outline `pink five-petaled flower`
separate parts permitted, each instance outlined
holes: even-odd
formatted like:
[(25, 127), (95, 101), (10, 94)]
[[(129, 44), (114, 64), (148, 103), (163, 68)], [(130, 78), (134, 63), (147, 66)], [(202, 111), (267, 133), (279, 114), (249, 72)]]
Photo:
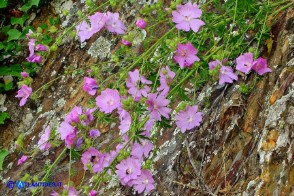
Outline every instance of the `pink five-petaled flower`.
[(29, 77), (29, 74), (28, 73), (24, 71), (25, 72), (21, 72), (21, 76), (24, 78), (25, 78)]
[(44, 151), (50, 148), (51, 146), (52, 145), (48, 142), (50, 137), (50, 128), (51, 127), (47, 126), (42, 136), (41, 135), (39, 142), (38, 140), (38, 145), (39, 149)]
[(205, 24), (202, 20), (198, 19), (202, 14), (202, 12), (198, 7), (196, 3), (192, 4), (193, 3), (189, 2), (184, 5), (179, 5), (177, 6), (177, 10), (172, 12), (173, 17), (172, 21), (176, 23), (177, 23), (176, 28), (180, 30), (189, 31), (191, 28), (194, 32), (198, 32), (200, 27), (204, 25)]
[[(81, 160), (84, 166), (84, 170), (88, 170), (88, 166), (92, 167), (96, 164), (101, 164), (103, 161), (103, 154), (99, 152), (99, 151), (92, 147), (90, 147), (87, 151), (82, 154)], [(96, 172), (98, 171), (93, 171)]]
[(149, 140), (145, 139), (146, 140), (140, 140), (141, 144), (140, 144), (137, 142), (134, 143), (132, 147), (132, 150), (131, 155), (138, 158), (138, 159), (142, 159), (144, 157), (142, 156), (147, 157), (148, 157), (149, 152), (152, 150), (153, 146), (153, 145)]
[(84, 81), (83, 90), (85, 90), (88, 94), (93, 96), (94, 95), (95, 95), (97, 88), (98, 90), (98, 85), (95, 79), (88, 77), (84, 77)]
[(75, 106), (65, 117), (65, 121), (70, 124), (73, 123), (79, 123), (80, 121), (80, 117), (78, 116), (82, 115), (83, 111), (82, 112), (82, 107), (78, 106)]
[(180, 68), (189, 67), (196, 61), (197, 61), (201, 60), (196, 56), (197, 52), (198, 52), (190, 42), (186, 43), (188, 44), (181, 44), (179, 43), (176, 50), (176, 56), (175, 54), (174, 59), (180, 66)]
[(145, 29), (147, 25), (147, 24), (144, 19), (140, 19), (136, 21), (136, 25), (138, 28)]
[(234, 73), (232, 68), (228, 66), (223, 66), (221, 62), (218, 60), (216, 60), (209, 63), (209, 69), (218, 69), (219, 77), (219, 83), (220, 85), (226, 83), (232, 83), (233, 81), (238, 79), (237, 75)]
[(138, 191), (138, 193), (142, 193), (145, 190), (146, 193), (148, 193), (155, 188), (154, 184), (155, 182), (150, 171), (148, 170), (142, 170), (141, 173), (141, 175), (136, 179), (132, 181), (132, 183), (136, 191)]
[(261, 57), (259, 58), (253, 62), (253, 64), (252, 69), (256, 71), (259, 75), (262, 75), (268, 72), (272, 72), (272, 70), (271, 69), (267, 67), (267, 63), (266, 59), (265, 59)]
[(118, 91), (116, 90), (108, 89), (108, 88), (101, 92), (101, 95), (97, 96), (96, 99), (96, 105), (100, 108), (100, 112), (101, 111), (108, 114), (109, 113), (116, 109), (121, 105), (120, 100), (120, 96)]
[(60, 126), (57, 130), (60, 134), (61, 141), (62, 140), (64, 140), (67, 147), (67, 148), (71, 148), (71, 146), (74, 142), (74, 141), (76, 138), (76, 131), (74, 127), (69, 124), (70, 123), (63, 121), (65, 122), (62, 122)]
[(69, 188), (66, 184), (64, 187), (64, 189), (68, 191), (68, 196), (78, 196), (78, 192), (75, 188), (70, 186)]
[(120, 128), (120, 134), (122, 135), (126, 133), (129, 129), (131, 125), (132, 121), (131, 115), (126, 110), (119, 108), (118, 110), (120, 121), (119, 130)]
[(116, 173), (118, 176), (122, 185), (126, 185), (132, 180), (138, 178), (138, 177), (141, 173), (141, 166), (139, 160), (132, 157), (130, 157), (126, 159), (121, 161), (116, 167)]
[(46, 46), (42, 44), (39, 44), (35, 47), (36, 51), (47, 51), (48, 50), (47, 46)]
[(122, 21), (119, 19), (119, 15), (120, 14), (116, 13), (107, 12), (107, 18), (105, 23), (107, 30), (113, 33), (122, 34), (124, 34), (126, 30), (126, 28)]
[(170, 69), (167, 65), (165, 68), (163, 67), (160, 72), (160, 85), (157, 90), (158, 91), (162, 91), (162, 95), (166, 96), (169, 91), (170, 87), (168, 86), (171, 84), (172, 80), (175, 76), (175, 73), (172, 71)]
[(202, 121), (202, 117), (203, 113), (196, 111), (198, 110), (198, 106), (196, 105), (194, 106), (187, 106), (186, 109), (181, 111), (175, 116), (177, 128), (178, 126), (183, 134), (186, 130), (190, 130), (198, 126), (199, 126)]
[(83, 42), (91, 37), (96, 33), (100, 31), (103, 27), (105, 23), (105, 15), (102, 13), (96, 12), (95, 14), (88, 17), (88, 18), (90, 21), (90, 26), (86, 21), (82, 21), (79, 25), (76, 26), (76, 30), (78, 31), (78, 36), (80, 37), (80, 41)]
[(252, 69), (253, 63), (253, 54), (251, 53), (246, 53), (242, 55), (241, 54), (238, 58), (237, 56), (236, 62), (237, 64), (236, 68), (237, 70), (246, 74)]
[(33, 55), (26, 58), (28, 62), (41, 63), (42, 61), (42, 56), (34, 54)]
[(236, 74), (234, 73), (232, 68), (228, 66), (222, 66), (219, 71), (219, 83), (220, 85), (226, 83), (233, 83), (233, 80), (238, 80), (238, 78)]
[(14, 97), (21, 98), (19, 105), (21, 106), (25, 105), (26, 102), (28, 98), (32, 93), (32, 88), (31, 88), (26, 85), (24, 83), (18, 91), (16, 96)]
[(89, 193), (89, 196), (97, 196), (97, 191), (93, 190), (92, 189)]
[(214, 60), (216, 61), (212, 61), (208, 63), (209, 65), (209, 69), (212, 70), (215, 68), (219, 66), (222, 66), (222, 63), (218, 60)]
[(27, 159), (28, 157), (25, 155), (23, 155), (18, 161), (18, 165), (20, 165), (24, 163)]
[(136, 69), (132, 72), (128, 72), (128, 79), (126, 82), (126, 86), (129, 88), (128, 93), (132, 95), (135, 101), (139, 101), (141, 98), (141, 96), (147, 97), (147, 95), (150, 91), (150, 87), (146, 85), (151, 84), (152, 84), (152, 82), (148, 80), (143, 76), (140, 76), (139, 71), (140, 70)]
[(165, 96), (161, 95), (158, 95), (157, 97), (157, 93), (150, 93), (146, 102), (147, 106), (148, 104), (148, 109), (150, 112), (150, 118), (153, 119), (160, 121), (161, 121), (161, 116), (163, 116), (168, 119), (169, 118), (169, 114), (171, 111), (171, 109), (166, 107), (170, 102), (170, 100), (166, 99)]
[(127, 40), (123, 39), (122, 40), (122, 44), (129, 47), (132, 46), (132, 43)]
[(36, 39), (29, 39), (28, 45), (30, 54), (29, 53), (29, 57), (33, 56), (34, 55), (34, 51)]

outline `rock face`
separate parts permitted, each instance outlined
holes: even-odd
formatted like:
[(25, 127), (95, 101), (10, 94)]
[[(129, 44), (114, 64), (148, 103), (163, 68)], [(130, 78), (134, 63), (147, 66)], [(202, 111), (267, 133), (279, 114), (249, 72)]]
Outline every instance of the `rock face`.
[[(153, 155), (155, 161), (153, 173), (157, 184), (153, 195), (289, 195), (294, 193), (294, 166), (293, 162), (294, 142), (294, 48), (294, 10), (290, 9), (279, 18), (276, 25), (272, 27), (274, 35), (274, 45), (268, 59), (269, 67), (274, 71), (258, 81), (255, 88), (250, 95), (242, 95), (237, 84), (229, 85), (217, 90), (217, 86), (206, 85), (198, 96), (197, 103), (203, 109), (205, 102), (204, 97), (209, 99), (211, 106), (204, 111), (204, 121), (201, 127), (183, 136), (175, 127), (163, 130), (158, 130), (159, 136), (157, 141), (158, 153)], [(91, 38), (87, 44), (79, 46), (68, 38), (58, 51), (50, 55), (34, 80), (33, 90), (38, 89), (41, 85), (50, 82), (50, 87), (42, 92), (42, 97), (35, 102), (31, 101), (23, 108), (19, 108), (13, 94), (6, 97), (5, 105), (11, 116), (11, 122), (0, 127), (0, 142), (1, 146), (9, 149), (10, 153), (4, 163), (5, 170), (0, 172), (0, 195), (31, 195), (28, 190), (7, 189), (6, 182), (10, 180), (17, 180), (29, 172), (31, 176), (42, 173), (45, 163), (53, 163), (62, 150), (62, 146), (54, 148), (45, 153), (37, 152), (24, 164), (17, 167), (17, 161), (21, 156), (14, 147), (14, 142), (20, 133), (25, 133), (24, 147), (28, 150), (33, 149), (46, 126), (56, 127), (63, 120), (63, 116), (75, 105), (85, 105), (90, 97), (82, 90), (83, 76), (78, 73), (67, 76), (59, 76), (67, 69), (71, 67), (80, 68), (99, 63), (112, 55), (111, 51), (119, 45), (118, 38), (108, 33), (104, 32)], [(52, 171), (50, 179), (54, 181), (59, 181), (66, 185), (68, 178), (68, 156), (64, 156)], [(101, 191), (99, 195), (134, 195), (133, 191), (119, 186), (117, 179), (112, 179)], [(83, 176), (83, 168), (81, 162), (74, 162), (72, 167), (75, 172), (71, 179), (77, 187)], [(111, 132), (104, 133), (97, 146), (104, 146), (118, 136)], [(121, 13), (128, 13), (123, 16), (123, 21), (132, 21), (137, 12), (128, 12), (126, 4)], [(46, 20), (46, 16), (42, 16), (33, 22), (36, 26)], [(60, 191), (61, 189), (44, 188), (44, 194), (48, 195), (52, 190)], [(91, 176), (87, 174), (84, 181), (92, 184)], [(78, 3), (72, 3), (72, 13), (77, 8)], [(71, 22), (71, 18), (67, 16), (64, 26)], [(115, 68), (110, 64), (106, 64), (111, 69)]]

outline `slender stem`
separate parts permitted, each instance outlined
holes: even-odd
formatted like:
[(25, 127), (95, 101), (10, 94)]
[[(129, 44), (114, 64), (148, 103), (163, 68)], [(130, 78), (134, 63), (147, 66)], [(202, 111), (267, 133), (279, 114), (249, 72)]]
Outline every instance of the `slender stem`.
[(71, 163), (72, 159), (72, 154), (71, 156), (72, 152), (71, 154), (72, 150), (72, 148), (70, 148), (70, 158), (69, 165), (68, 178), (68, 188), (70, 186), (71, 172), (71, 165), (72, 161)]
[[(64, 149), (59, 155), (53, 163), (49, 168), (45, 175), (42, 179), (41, 181), (44, 182), (48, 177), (50, 175), (53, 168), (60, 160), (61, 158), (65, 153), (67, 149), (68, 148), (64, 148)], [(37, 193), (39, 188), (37, 188), (36, 192), (34, 192), (33, 195), (36, 195), (34, 194)]]

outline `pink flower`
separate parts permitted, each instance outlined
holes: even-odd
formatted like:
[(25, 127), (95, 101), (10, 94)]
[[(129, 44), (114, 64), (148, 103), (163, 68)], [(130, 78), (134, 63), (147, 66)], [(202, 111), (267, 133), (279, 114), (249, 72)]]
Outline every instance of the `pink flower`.
[(119, 15), (120, 14), (116, 13), (107, 12), (106, 26), (107, 30), (113, 33), (122, 34), (124, 34), (126, 30), (126, 28), (122, 21), (120, 20), (119, 19)]
[(144, 19), (140, 19), (136, 21), (136, 25), (138, 28), (145, 29), (147, 25), (147, 24)]
[(20, 165), (24, 163), (27, 159), (28, 157), (25, 155), (23, 155), (18, 161), (18, 165)]
[(132, 43), (127, 40), (123, 39), (122, 40), (122, 44), (129, 47), (132, 46)]
[(30, 53), (29, 56), (30, 57), (34, 55), (34, 50), (36, 39), (29, 39), (28, 45)]
[(237, 64), (236, 68), (237, 70), (246, 74), (250, 71), (253, 65), (253, 54), (251, 53), (246, 53), (242, 55), (241, 54), (238, 58), (237, 56), (236, 62)]
[(261, 57), (259, 58), (253, 62), (253, 64), (252, 69), (256, 71), (259, 75), (262, 75), (268, 72), (272, 72), (272, 70), (271, 69), (267, 67), (267, 63), (266, 59), (265, 59)]
[(150, 133), (154, 125), (155, 120), (151, 118), (145, 123), (145, 124), (143, 128), (144, 131), (145, 129), (145, 132), (143, 132), (143, 136), (144, 135), (149, 138), (151, 134), (152, 133)]
[(154, 184), (155, 182), (150, 171), (148, 170), (142, 170), (141, 173), (141, 175), (136, 179), (132, 181), (132, 183), (136, 191), (138, 191), (139, 194), (143, 192), (145, 190), (146, 193), (148, 193), (155, 188)]
[(57, 130), (60, 134), (61, 141), (62, 140), (64, 140), (67, 147), (67, 148), (71, 148), (71, 146), (74, 142), (74, 141), (76, 138), (76, 132), (75, 128), (71, 126), (68, 122), (62, 122), (60, 126)]
[(108, 89), (108, 88), (100, 93), (102, 94), (96, 97), (96, 105), (101, 109), (99, 110), (105, 113), (111, 113), (111, 112), (119, 107), (121, 103), (120, 102), (120, 96), (118, 91), (116, 90)]
[(103, 27), (106, 19), (104, 14), (102, 13), (96, 12), (95, 14), (88, 17), (88, 18), (90, 21), (90, 26), (86, 21), (82, 21), (79, 25), (76, 26), (76, 30), (78, 31), (78, 36), (80, 37), (80, 41), (83, 42), (91, 37), (96, 33), (100, 31)]
[(59, 196), (59, 195), (56, 191), (52, 191), (50, 195), (51, 196)]
[(209, 65), (209, 69), (212, 70), (215, 68), (219, 66), (222, 66), (222, 63), (218, 60), (214, 60), (216, 61), (212, 61), (208, 63)]
[(233, 80), (238, 80), (238, 78), (236, 74), (234, 73), (232, 68), (228, 66), (222, 66), (219, 71), (219, 83), (220, 85), (226, 83), (233, 83)]
[(75, 188), (70, 186), (69, 188), (66, 184), (64, 187), (65, 190), (68, 190), (68, 196), (78, 196), (78, 190), (77, 192)]
[(179, 64), (182, 69), (185, 67), (189, 67), (196, 61), (200, 61), (200, 59), (196, 56), (197, 52), (198, 52), (190, 42), (186, 43), (188, 44), (181, 44), (179, 43), (177, 47), (176, 54), (174, 57), (174, 60)]
[(29, 77), (29, 74), (28, 73), (24, 71), (25, 72), (21, 72), (21, 76), (24, 78), (25, 78)]
[(96, 12), (95, 14), (88, 17), (90, 21), (91, 25), (92, 31), (95, 33), (99, 32), (104, 26), (106, 21), (106, 15), (104, 13)]
[(21, 106), (25, 105), (25, 102), (26, 104), (28, 98), (32, 93), (32, 88), (31, 88), (26, 85), (24, 83), (18, 91), (16, 96), (14, 97), (21, 98), (19, 106)]
[(26, 38), (30, 39), (32, 34), (33, 34), (33, 32), (30, 28), (27, 34), (26, 33)]
[(134, 158), (129, 157), (129, 158), (126, 159), (121, 161), (116, 167), (116, 173), (120, 179), (122, 185), (127, 185), (127, 183), (131, 180), (138, 178), (138, 177), (141, 173), (141, 166), (139, 160)]
[[(84, 170), (88, 170), (88, 166), (87, 165), (91, 166), (92, 167), (96, 164), (102, 163), (103, 161), (103, 154), (99, 152), (99, 151), (92, 147), (90, 147), (87, 151), (82, 154), (81, 160), (84, 166)], [(96, 172), (98, 171), (93, 171)]]
[(84, 125), (88, 125), (92, 122), (93, 118), (93, 117), (92, 113), (97, 109), (95, 108), (87, 108), (85, 112), (83, 111), (82, 107), (78, 106), (75, 106), (71, 111), (70, 113), (65, 116), (65, 121), (70, 124), (75, 123), (82, 123)]
[(100, 131), (96, 129), (93, 129), (89, 131), (89, 134), (91, 138), (99, 137), (101, 135)]
[(148, 157), (149, 153), (153, 148), (153, 145), (149, 140), (145, 139), (146, 140), (141, 140), (141, 144), (140, 144), (137, 142), (134, 143), (132, 147), (132, 150), (131, 155), (138, 158), (139, 159), (143, 158), (143, 156), (146, 157)]
[(98, 90), (98, 85), (95, 79), (88, 77), (84, 77), (84, 81), (83, 90), (85, 90), (88, 94), (93, 96), (94, 95), (95, 95), (97, 88)]
[(153, 83), (145, 78), (144, 76), (140, 76), (139, 71), (140, 70), (136, 69), (132, 72), (128, 72), (128, 79), (126, 82), (126, 86), (129, 88), (128, 93), (132, 95), (135, 100), (135, 101), (139, 101), (141, 98), (141, 96), (147, 97), (147, 95), (150, 91), (150, 87), (146, 85), (151, 84)]
[(202, 118), (203, 113), (199, 112), (197, 112), (198, 108), (198, 106), (196, 105), (194, 106), (187, 106), (185, 110), (180, 111), (175, 117), (176, 121), (176, 124), (180, 129), (183, 134), (186, 130), (190, 130), (200, 125)]
[(177, 6), (177, 10), (172, 12), (173, 17), (172, 21), (176, 23), (177, 23), (176, 28), (180, 30), (189, 31), (191, 28), (194, 32), (198, 32), (200, 27), (204, 25), (205, 24), (202, 20), (198, 19), (202, 14), (202, 12), (198, 7), (196, 3), (192, 4), (193, 3), (189, 2), (184, 5), (179, 5)]
[(83, 42), (91, 37), (92, 37), (93, 33), (94, 34), (91, 27), (88, 25), (86, 21), (82, 21), (79, 25), (76, 26), (76, 30), (79, 32), (77, 33), (80, 38), (80, 41)]
[(80, 121), (80, 120), (79, 116), (82, 115), (83, 111), (82, 112), (82, 107), (75, 106), (71, 111), (71, 112), (66, 115), (65, 117), (65, 121), (70, 124), (73, 123), (79, 123)]
[(33, 55), (26, 58), (27, 61), (30, 62), (41, 63), (42, 61), (42, 56), (38, 56), (40, 55), (33, 54)]
[(121, 132), (119, 133), (122, 135), (126, 133), (129, 129), (131, 125), (132, 121), (131, 115), (125, 110), (124, 109), (120, 109), (118, 110), (120, 121), (120, 123), (119, 128)]
[(47, 126), (42, 136), (41, 136), (39, 141), (38, 142), (39, 149), (44, 151), (50, 148), (51, 146), (52, 145), (48, 142), (50, 137), (50, 128), (51, 127)]
[(47, 51), (48, 50), (47, 46), (46, 46), (42, 44), (38, 44), (35, 49), (38, 51)]
[(218, 60), (214, 60), (216, 61), (209, 62), (209, 68), (210, 70), (217, 69), (219, 74), (219, 83), (220, 85), (226, 83), (232, 83), (233, 81), (238, 79), (237, 75), (234, 73), (232, 68), (228, 66), (223, 66), (221, 62)]
[(161, 116), (163, 116), (168, 119), (169, 118), (169, 114), (171, 111), (171, 109), (166, 107), (170, 102), (171, 101), (167, 99), (162, 95), (157, 96), (157, 93), (152, 93), (154, 94), (149, 94), (146, 103), (148, 105), (148, 109), (150, 112), (150, 118), (153, 119), (160, 121), (161, 121)]
[(92, 189), (89, 193), (89, 196), (97, 196), (97, 191), (93, 190)]
[(175, 73), (172, 71), (170, 69), (167, 65), (165, 68), (163, 67), (160, 72), (160, 85), (157, 90), (158, 91), (162, 91), (162, 95), (166, 96), (168, 94), (170, 87), (168, 86), (172, 83), (172, 79), (175, 77)]

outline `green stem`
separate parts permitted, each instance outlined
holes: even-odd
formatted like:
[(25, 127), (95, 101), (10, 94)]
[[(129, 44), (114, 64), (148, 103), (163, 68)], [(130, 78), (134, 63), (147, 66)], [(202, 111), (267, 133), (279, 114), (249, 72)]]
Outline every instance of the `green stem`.
[[(53, 163), (49, 168), (45, 175), (42, 179), (41, 181), (44, 182), (48, 177), (50, 175), (53, 168), (60, 160), (61, 158), (65, 153), (67, 149), (68, 148), (64, 148), (64, 149), (59, 155)], [(39, 192), (36, 190), (37, 191), (32, 194), (35, 195), (35, 193)], [(39, 189), (38, 187), (37, 189)]]
[[(268, 11), (267, 10), (266, 14), (263, 24), (262, 29), (260, 33), (260, 35), (258, 39), (258, 41), (255, 52), (254, 56), (257, 57), (258, 55), (258, 50), (261, 40), (262, 34), (263, 36), (264, 29), (268, 15)], [(269, 6), (269, 0), (267, 2)]]

